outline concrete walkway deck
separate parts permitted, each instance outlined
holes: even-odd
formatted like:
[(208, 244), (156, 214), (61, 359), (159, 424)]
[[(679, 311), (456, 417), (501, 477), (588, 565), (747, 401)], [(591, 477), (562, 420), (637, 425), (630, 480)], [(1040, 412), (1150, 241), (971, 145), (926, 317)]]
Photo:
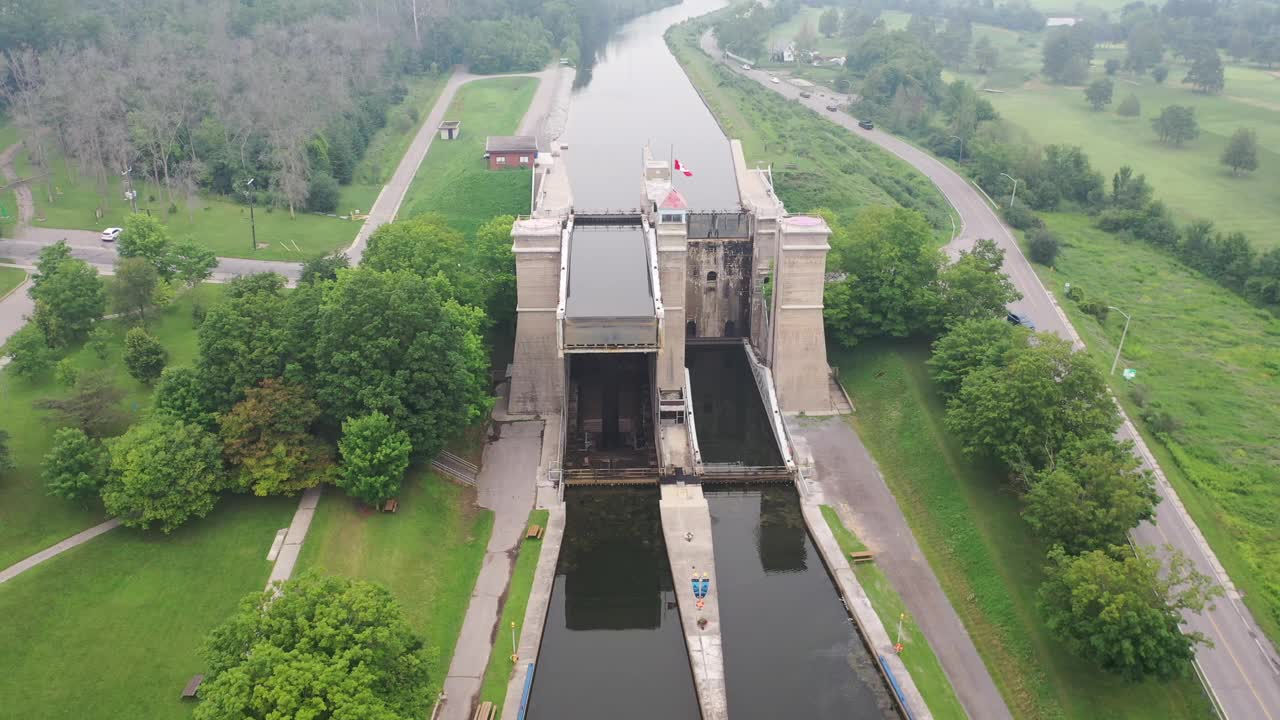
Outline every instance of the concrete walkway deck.
[(322, 485), (304, 490), (277, 557), (265, 589), (270, 590), (275, 583), (287, 580), (291, 577), (299, 556), (322, 493)]
[[(718, 597), (718, 580), (716, 576), (710, 511), (701, 487), (694, 485), (662, 485), (659, 505), (665, 541), (697, 694), (703, 720), (725, 720), (728, 716)], [(700, 608), (692, 590), (691, 577), (704, 575), (710, 576), (710, 589)], [(699, 627), (699, 621), (705, 621), (705, 626)]]
[(66, 551), (83, 544), (119, 526), (121, 521), (115, 519), (111, 519), (74, 535), (48, 548), (32, 555), (0, 571), (0, 583), (4, 583), (30, 569)]
[(523, 620), (517, 653), (518, 659), (508, 684), (500, 720), (517, 720), (530, 673), (535, 668), (558, 566), (558, 559), (564, 535), (566, 514), (562, 505), (547, 508), (549, 515), (525, 615)]

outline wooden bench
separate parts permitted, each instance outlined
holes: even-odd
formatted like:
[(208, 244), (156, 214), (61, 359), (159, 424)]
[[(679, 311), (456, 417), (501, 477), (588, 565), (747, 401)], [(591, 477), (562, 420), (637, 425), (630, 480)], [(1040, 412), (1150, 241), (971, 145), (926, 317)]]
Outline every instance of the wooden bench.
[(872, 561), (874, 557), (873, 553), (869, 551), (854, 551), (849, 553), (850, 560), (855, 564)]
[(384, 512), (395, 513), (398, 509), (398, 499), (394, 498), (391, 498), (383, 505), (382, 510)]
[(198, 691), (204, 679), (204, 674), (195, 674), (183, 689), (181, 699), (195, 699)]
[(545, 533), (545, 528), (536, 524), (531, 524), (528, 529), (526, 539), (542, 539)]
[(473, 716), (473, 720), (495, 720), (496, 708), (492, 702), (484, 701), (478, 706)]

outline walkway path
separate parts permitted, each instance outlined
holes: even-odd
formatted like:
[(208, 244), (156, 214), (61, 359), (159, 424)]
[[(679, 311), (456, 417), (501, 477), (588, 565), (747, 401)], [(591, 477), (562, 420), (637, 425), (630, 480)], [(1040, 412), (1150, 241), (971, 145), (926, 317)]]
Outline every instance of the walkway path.
[[(1216, 579), (1227, 591), (1227, 597), (1202, 614), (1186, 613), (1189, 629), (1201, 632), (1214, 644), (1197, 649), (1197, 660), (1205, 682), (1227, 718), (1280, 720), (1280, 655), (1259, 628), (1227, 574), (1172, 488), (1141, 435), (1120, 407), (1123, 423), (1117, 437), (1132, 442), (1145, 467), (1154, 473), (1160, 499), (1154, 523), (1144, 523), (1131, 533), (1135, 542), (1156, 547), (1168, 544), (1184, 553), (1201, 573)], [(1024, 298), (1009, 307), (1030, 317), (1040, 330), (1053, 332), (1083, 348), (1082, 342), (1054, 297), (1046, 290), (1009, 230), (974, 186), (944, 163), (907, 142), (879, 130), (865, 131), (858, 128), (856, 119), (846, 113), (826, 112), (822, 98), (799, 98), (800, 89), (787, 83), (770, 83), (768, 73), (744, 70), (730, 62), (727, 67), (786, 97), (810, 107), (822, 117), (888, 150), (930, 178), (959, 214), (963, 229), (946, 248), (953, 256), (980, 238), (993, 238), (1006, 253), (1004, 269)], [(700, 40), (703, 48), (712, 58), (721, 57), (713, 37), (708, 33)]]
[(291, 577), (299, 556), (322, 493), (322, 485), (304, 490), (276, 559), (265, 589), (271, 590), (273, 584), (287, 580)]
[(120, 521), (116, 519), (111, 519), (81, 532), (12, 565), (0, 572), (0, 584), (7, 581), (45, 561), (84, 543), (119, 526)]

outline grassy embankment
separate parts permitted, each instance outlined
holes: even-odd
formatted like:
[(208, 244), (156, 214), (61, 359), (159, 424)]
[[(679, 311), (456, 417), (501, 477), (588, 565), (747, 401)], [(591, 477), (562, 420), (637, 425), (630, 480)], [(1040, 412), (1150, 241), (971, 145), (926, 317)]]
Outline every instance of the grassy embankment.
[(791, 212), (805, 212), (820, 208), (830, 209), (846, 221), (864, 207), (876, 205), (901, 205), (922, 211), (944, 239), (951, 234), (950, 208), (934, 185), (908, 165), (797, 104), (728, 71), (698, 49), (698, 38), (702, 29), (699, 23), (685, 23), (668, 30), (668, 44), (706, 101), (728, 137), (741, 139), (748, 164), (772, 165), (777, 192)]
[(0, 299), (5, 297), (22, 283), (26, 279), (27, 275), (26, 271), (20, 268), (8, 267), (0, 267)]
[[(214, 251), (219, 256), (298, 261), (348, 245), (359, 230), (360, 222), (300, 211), (292, 219), (286, 209), (258, 206), (255, 215), (258, 251), (251, 250), (249, 207), (219, 196), (203, 193), (193, 206), (180, 194), (174, 194), (175, 213), (169, 213), (169, 196), (160, 188), (134, 175), (139, 211), (151, 210), (152, 215), (165, 221), (174, 237), (189, 237)], [(91, 230), (122, 225), (131, 207), (123, 197), (124, 185), (119, 177), (110, 180), (108, 206), (100, 220), (94, 215), (101, 202), (91, 178), (81, 176), (62, 157), (54, 158), (51, 181), (35, 183), (32, 188), (39, 226)], [(367, 212), (399, 159), (421, 122), (411, 127), (390, 123), (375, 135), (351, 185), (342, 186), (336, 214), (344, 216), (354, 210)], [(406, 102), (416, 104), (419, 118), (425, 118), (444, 83), (445, 75), (413, 79)], [(25, 154), (20, 154), (16, 168), (21, 177), (33, 174)], [(389, 109), (394, 116), (399, 106)]]
[(1151, 682), (1134, 686), (1098, 671), (1051, 638), (1035, 607), (1035, 595), (1042, 578), (1044, 550), (1019, 515), (1019, 499), (997, 473), (968, 461), (942, 427), (943, 406), (925, 369), (927, 347), (900, 345), (866, 345), (855, 352), (837, 351), (830, 355), (858, 409), (852, 422), (872, 452), (937, 577), (971, 636), (1015, 717), (1110, 718), (1187, 718), (1208, 716), (1209, 708), (1193, 675), (1165, 686)]
[(336, 491), (327, 492), (322, 499), (299, 561), (298, 571), (313, 568), (357, 579), (374, 581), (388, 587), (403, 607), (413, 629), (425, 637), (432, 654), (431, 673), (433, 695), (441, 690), (492, 528), (493, 513), (475, 507), (473, 491), (443, 480), (429, 471), (411, 470), (399, 498), (399, 511), (394, 514), (379, 513)]
[[(10, 452), (16, 468), (5, 472), (0, 487), (0, 567), (4, 567), (104, 519), (99, 503), (94, 502), (87, 509), (76, 504), (48, 496), (40, 476), (42, 458), (49, 450), (55, 421), (49, 412), (34, 407), (33, 403), (46, 398), (66, 396), (69, 391), (56, 382), (51, 371), (36, 379), (23, 379), (6, 368), (0, 375), (0, 428), (10, 433)], [(192, 362), (197, 354), (196, 334), (191, 308), (197, 299), (206, 306), (223, 291), (220, 286), (206, 285), (183, 294), (157, 318), (150, 322), (149, 328), (168, 352), (168, 365), (175, 366)], [(125, 393), (120, 405), (126, 425), (144, 413), (150, 402), (151, 388), (130, 377), (122, 362), (124, 335), (129, 327), (119, 320), (107, 320), (105, 325), (113, 331), (108, 357), (102, 361), (87, 347), (76, 348), (69, 355), (80, 371), (101, 370)]]
[[(904, 650), (900, 656), (934, 717), (965, 719), (967, 715), (956, 697), (949, 681), (926, 639), (908, 616), (903, 624), (901, 640)], [(900, 618), (906, 614), (905, 605), (884, 574), (873, 562), (853, 564), (852, 570), (869, 598), (878, 617), (892, 638), (896, 638), (896, 632)], [(843, 524), (834, 508), (823, 504), (820, 510), (844, 554), (867, 550), (866, 546)]]
[[(1280, 511), (1280, 320), (1143, 243), (1122, 241), (1094, 228), (1089, 218), (1078, 215), (1046, 214), (1049, 227), (1067, 243), (1053, 271), (1037, 266), (1046, 287), (1055, 293), (1100, 366), (1109, 369), (1125, 320), (1113, 311), (1104, 326), (1061, 295), (1064, 281), (1084, 289), (1089, 297), (1123, 309), (1133, 317), (1116, 375), (1111, 377), (1113, 388), (1157, 456), (1161, 466), (1234, 581), (1245, 593), (1245, 601), (1268, 636), (1280, 639), (1280, 539), (1275, 530)], [(1159, 435), (1143, 420), (1139, 402), (1156, 402), (1182, 426)], [(1138, 370), (1135, 382), (1125, 382), (1118, 371), (1126, 366)]]
[[(501, 717), (507, 687), (516, 663), (511, 659), (515, 650), (510, 648), (512, 629), (514, 624), (517, 647), (523, 625), (535, 572), (539, 561), (542, 544), (541, 540), (521, 539), (516, 561), (503, 603), (494, 646), (483, 679), (480, 700), (493, 702), (496, 708), (496, 716)], [(550, 513), (545, 510), (533, 510), (527, 522), (545, 527)]]
[(191, 522), (168, 535), (119, 528), (0, 586), (0, 617), (6, 618), (0, 634), (0, 697), (4, 698), (2, 716), (17, 718), (77, 718), (85, 720), (124, 718), (189, 719), (194, 705), (178, 698), (189, 678), (207, 669), (198, 652), (205, 635), (233, 613), (241, 596), (263, 589), (271, 568), (265, 557), (278, 528), (288, 525), (295, 502), (289, 498), (225, 497), (209, 517)]
[(483, 156), (486, 136), (515, 134), (537, 88), (538, 80), (531, 78), (494, 78), (467, 83), (458, 90), (445, 115), (445, 119), (461, 121), (461, 136), (455, 141), (434, 141), (406, 194), (399, 216), (403, 218), (429, 212), (442, 213), (450, 225), (469, 235), (483, 223), (498, 215), (528, 213), (532, 170), (524, 169), (489, 171)]

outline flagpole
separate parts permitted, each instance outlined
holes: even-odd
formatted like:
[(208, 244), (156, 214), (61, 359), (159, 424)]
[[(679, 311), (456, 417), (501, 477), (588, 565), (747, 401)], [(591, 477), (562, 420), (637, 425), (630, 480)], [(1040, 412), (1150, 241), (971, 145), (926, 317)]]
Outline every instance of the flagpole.
[(674, 190), (674, 181), (676, 173), (674, 167), (674, 146), (673, 143), (669, 145), (669, 173), (671, 185)]

